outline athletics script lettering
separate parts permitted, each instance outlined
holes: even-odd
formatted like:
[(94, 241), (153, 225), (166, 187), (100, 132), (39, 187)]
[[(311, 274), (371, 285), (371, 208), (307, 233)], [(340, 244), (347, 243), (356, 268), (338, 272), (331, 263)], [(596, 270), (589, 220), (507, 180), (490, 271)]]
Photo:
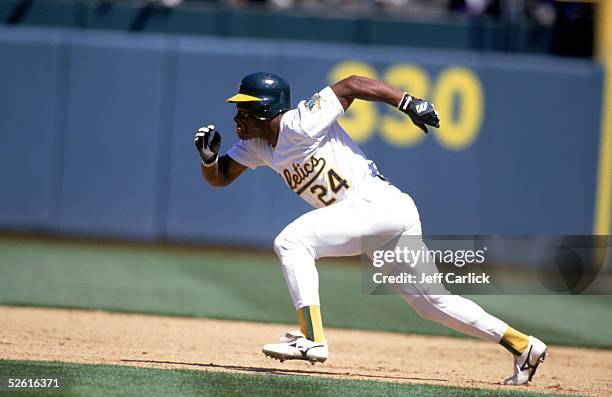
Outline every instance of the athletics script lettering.
[[(285, 169), (283, 172), (284, 177), (289, 187), (299, 195), (314, 182), (325, 168), (326, 162), (324, 158), (317, 158), (313, 155), (307, 162), (301, 165), (293, 163), (292, 168), (294, 170)], [(314, 173), (315, 174), (311, 179), (310, 176)], [(308, 181), (305, 184), (304, 181)]]

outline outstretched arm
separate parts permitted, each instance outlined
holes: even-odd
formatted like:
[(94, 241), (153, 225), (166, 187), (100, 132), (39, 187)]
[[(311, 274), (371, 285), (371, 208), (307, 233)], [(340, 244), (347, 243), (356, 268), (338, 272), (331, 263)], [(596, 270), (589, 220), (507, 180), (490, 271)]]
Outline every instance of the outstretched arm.
[(218, 153), (221, 141), (221, 137), (218, 131), (215, 131), (213, 125), (200, 128), (194, 139), (195, 146), (201, 158), (201, 172), (203, 177), (211, 186), (218, 187), (223, 187), (228, 185), (236, 179), (241, 174), (248, 168), (237, 162), (227, 155), (219, 157)]
[(345, 110), (350, 106), (354, 99), (386, 103), (396, 108), (402, 99), (404, 92), (384, 82), (364, 77), (353, 75), (335, 83), (331, 87)]
[(349, 108), (354, 99), (358, 99), (377, 102), (382, 102), (395, 107), (409, 116), (414, 124), (420, 128), (426, 133), (428, 132), (426, 124), (438, 128), (439, 126), (439, 119), (438, 114), (433, 105), (429, 102), (412, 96), (384, 82), (370, 78), (352, 75), (336, 83), (331, 87), (345, 110)]

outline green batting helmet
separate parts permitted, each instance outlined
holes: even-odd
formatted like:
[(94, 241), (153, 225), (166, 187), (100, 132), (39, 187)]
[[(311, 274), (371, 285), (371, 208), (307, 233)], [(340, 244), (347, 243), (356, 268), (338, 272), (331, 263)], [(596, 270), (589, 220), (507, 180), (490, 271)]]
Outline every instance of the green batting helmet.
[(239, 93), (227, 99), (227, 102), (236, 103), (250, 111), (253, 116), (261, 120), (268, 120), (291, 108), (290, 91), (289, 84), (282, 77), (272, 73), (264, 72), (257, 72), (245, 76), (241, 81), (239, 88)]

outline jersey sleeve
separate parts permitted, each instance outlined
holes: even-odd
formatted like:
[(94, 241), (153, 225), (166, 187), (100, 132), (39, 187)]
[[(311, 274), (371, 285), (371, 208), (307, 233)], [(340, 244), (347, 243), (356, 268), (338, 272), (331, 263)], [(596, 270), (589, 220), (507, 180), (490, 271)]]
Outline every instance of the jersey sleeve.
[(265, 163), (258, 154), (256, 146), (254, 142), (256, 140), (250, 140), (246, 141), (240, 140), (236, 143), (228, 150), (227, 155), (237, 162), (249, 168), (254, 169), (260, 166), (266, 165)]
[(293, 119), (291, 123), (295, 129), (300, 131), (311, 138), (319, 138), (325, 130), (343, 114), (344, 110), (339, 100), (333, 90), (329, 86), (305, 100), (301, 101), (293, 114)]

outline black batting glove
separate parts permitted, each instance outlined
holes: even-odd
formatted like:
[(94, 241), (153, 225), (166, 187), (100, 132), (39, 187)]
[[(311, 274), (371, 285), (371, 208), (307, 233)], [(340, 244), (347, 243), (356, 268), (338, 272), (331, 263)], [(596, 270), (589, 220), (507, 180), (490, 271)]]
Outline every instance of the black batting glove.
[(214, 164), (217, 161), (221, 143), (221, 136), (219, 132), (215, 130), (214, 125), (209, 125), (206, 127), (201, 127), (195, 135), (194, 142), (196, 148), (205, 166)]
[(409, 116), (414, 124), (420, 128), (426, 133), (428, 133), (427, 125), (439, 128), (439, 117), (437, 112), (434, 107), (434, 105), (427, 101), (414, 97), (413, 97), (406, 93), (404, 95), (398, 106), (398, 109)]

